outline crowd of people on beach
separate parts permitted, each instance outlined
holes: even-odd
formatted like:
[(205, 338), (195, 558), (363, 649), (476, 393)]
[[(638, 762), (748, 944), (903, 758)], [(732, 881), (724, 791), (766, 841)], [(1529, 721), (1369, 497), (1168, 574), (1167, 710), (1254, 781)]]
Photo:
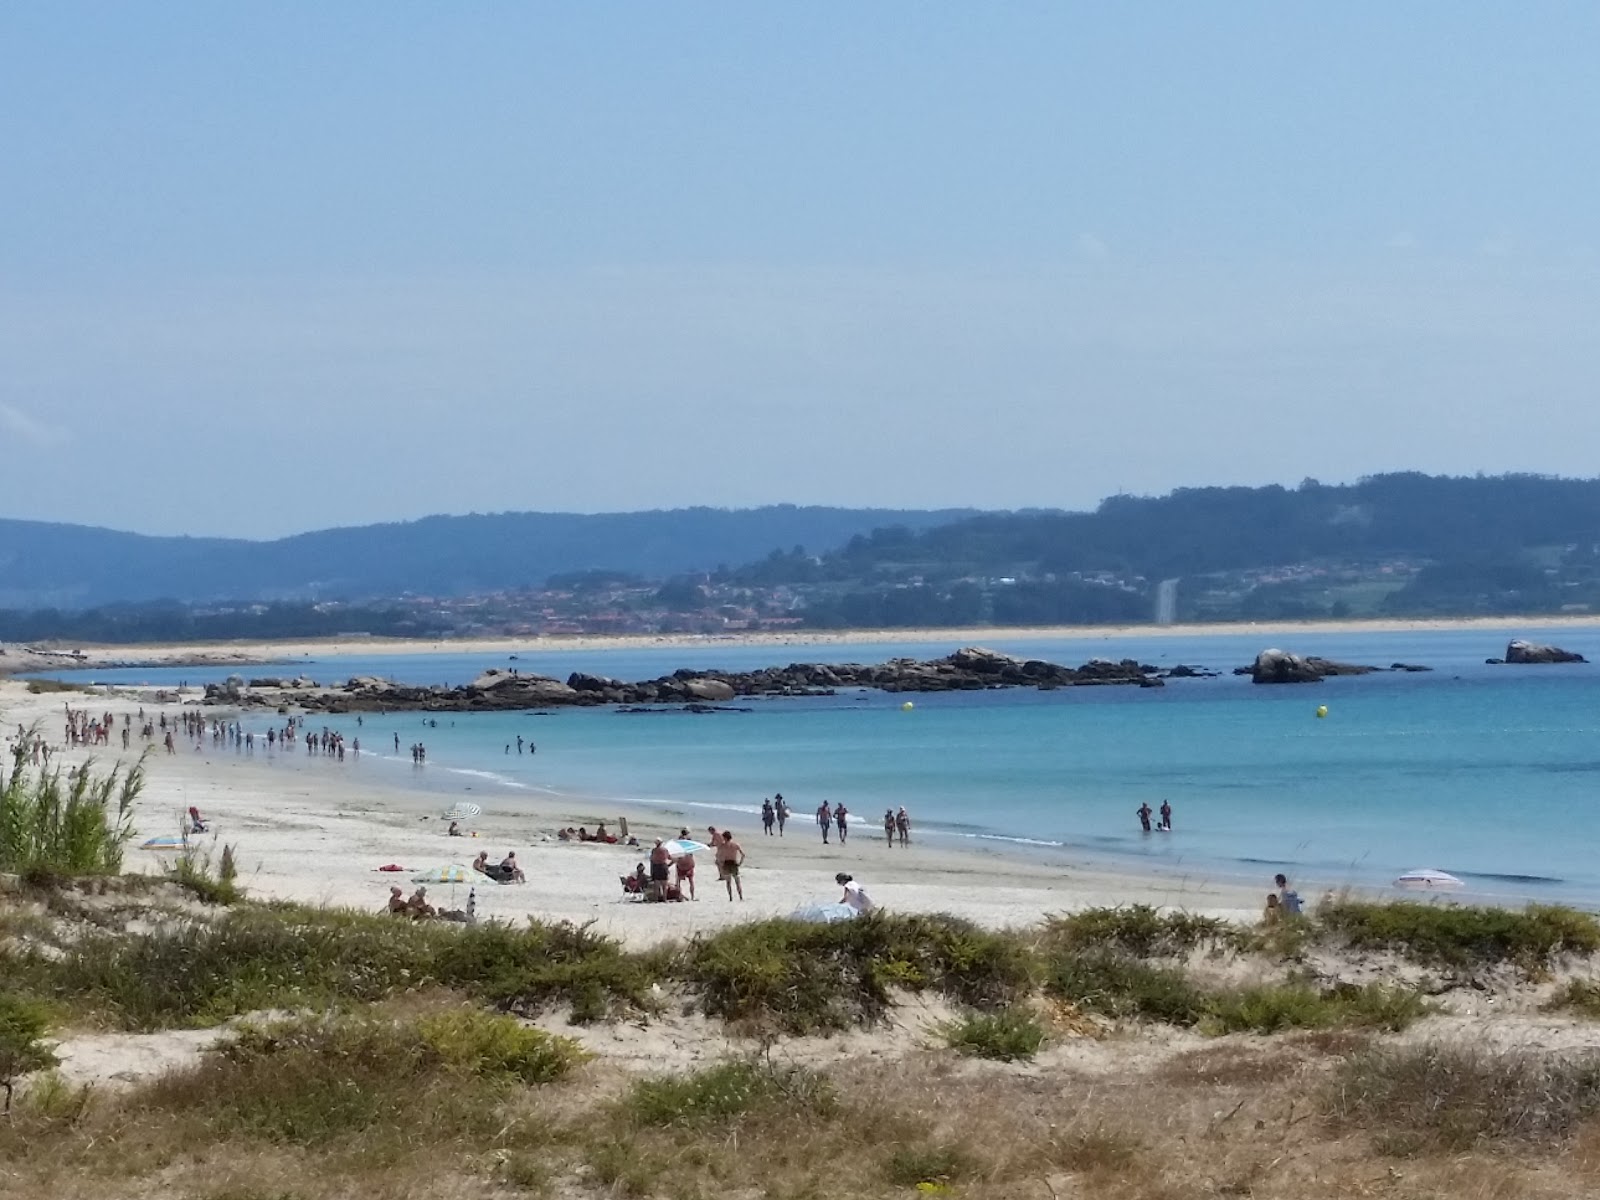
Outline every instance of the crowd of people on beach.
[[(843, 802), (833, 805), (824, 799), (814, 814), (824, 844), (831, 844), (831, 836), (836, 832), (840, 846), (847, 844), (850, 827), (850, 811)], [(791, 809), (781, 792), (764, 799), (761, 806), (761, 820), (765, 835), (783, 837)], [(909, 845), (911, 825), (909, 813), (903, 805), (897, 809), (886, 809), (882, 821), (886, 845), (891, 848), (897, 844), (903, 847)]]

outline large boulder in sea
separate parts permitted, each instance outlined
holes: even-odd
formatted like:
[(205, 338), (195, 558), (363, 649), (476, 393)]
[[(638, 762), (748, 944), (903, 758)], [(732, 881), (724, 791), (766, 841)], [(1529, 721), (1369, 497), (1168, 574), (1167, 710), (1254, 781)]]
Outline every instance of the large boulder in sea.
[(1576, 663), (1583, 663), (1587, 661), (1582, 655), (1551, 645), (1535, 643), (1522, 639), (1513, 639), (1507, 646), (1504, 661), (1509, 664)]
[(1251, 667), (1238, 669), (1235, 674), (1249, 674), (1255, 684), (1263, 684), (1317, 682), (1329, 676), (1363, 675), (1378, 671), (1376, 667), (1338, 662), (1315, 656), (1302, 656), (1277, 649), (1267, 649), (1260, 653)]
[(1249, 672), (1253, 682), (1258, 684), (1319, 682), (1323, 675), (1304, 657), (1275, 648), (1268, 648), (1258, 654)]
[(696, 700), (709, 701), (726, 701), (734, 698), (735, 690), (730, 684), (722, 680), (706, 678), (692, 678), (682, 681), (682, 686), (687, 695)]

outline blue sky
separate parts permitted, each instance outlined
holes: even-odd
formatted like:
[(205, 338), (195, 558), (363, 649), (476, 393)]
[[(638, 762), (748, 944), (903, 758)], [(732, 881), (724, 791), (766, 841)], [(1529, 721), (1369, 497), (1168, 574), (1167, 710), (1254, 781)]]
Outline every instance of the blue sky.
[(1378, 4), (1072, 5), (403, 4), (52, 4), (0, 8), (0, 515), (247, 537), (453, 510), (599, 510), (780, 501), (921, 506), (1090, 506), (1104, 494), (1198, 484), (1345, 479), (1386, 469), (1595, 473), (1600, 369), (1600, 7), (1592, 5)]

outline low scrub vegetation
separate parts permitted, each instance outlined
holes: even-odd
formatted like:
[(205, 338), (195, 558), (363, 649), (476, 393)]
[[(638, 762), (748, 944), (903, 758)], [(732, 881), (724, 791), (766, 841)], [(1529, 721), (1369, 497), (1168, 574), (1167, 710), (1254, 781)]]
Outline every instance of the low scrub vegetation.
[(145, 933), (95, 933), (77, 939), (58, 955), (28, 952), (0, 956), (17, 986), (133, 1030), (210, 1025), (247, 1012), (370, 1002), (437, 983), (507, 1009), (534, 1011), (563, 1000), (598, 1005), (600, 1015), (613, 1003), (647, 1004), (655, 966), (648, 956), (627, 955), (618, 944), (580, 927), (563, 924), (489, 925), (463, 928), (402, 921), (387, 916), (285, 905), (245, 905), (208, 920), (186, 920)]
[(1378, 903), (1346, 901), (1321, 907), (1316, 914), (1317, 924), (1331, 937), (1353, 948), (1391, 950), (1423, 965), (1463, 969), (1509, 964), (1530, 972), (1545, 969), (1560, 955), (1589, 955), (1600, 949), (1600, 921), (1590, 914), (1563, 907), (1531, 905), (1522, 910), (1401, 902)]
[(1575, 979), (1560, 987), (1543, 1007), (1548, 1012), (1570, 1012), (1589, 1019), (1600, 1020), (1600, 981)]
[(226, 906), (236, 903), (243, 895), (243, 889), (237, 885), (237, 866), (234, 848), (231, 844), (223, 844), (216, 869), (212, 868), (210, 850), (196, 846), (186, 847), (183, 853), (166, 871), (167, 877), (206, 903)]
[(1116, 954), (1101, 952), (1084, 955), (1060, 954), (1053, 959), (1045, 980), (1049, 993), (1088, 1012), (1119, 1019), (1135, 1018), (1198, 1028), (1208, 1033), (1252, 1032), (1266, 1034), (1291, 1029), (1370, 1028), (1400, 1031), (1429, 1011), (1427, 1002), (1412, 989), (1382, 984), (1321, 987), (1295, 980), (1243, 988), (1207, 989), (1198, 985), (1187, 973), (1174, 967), (1153, 965)]
[(1043, 928), (1042, 941), (1047, 945), (1067, 951), (1112, 950), (1139, 957), (1178, 957), (1200, 947), (1228, 947), (1238, 945), (1243, 930), (1220, 919), (1178, 911), (1163, 911), (1147, 904), (1093, 909), (1048, 919)]
[(1199, 1024), (1204, 1031), (1212, 1033), (1246, 1032), (1268, 1034), (1287, 1030), (1372, 1029), (1399, 1032), (1431, 1011), (1427, 1001), (1413, 989), (1376, 983), (1363, 986), (1345, 985), (1323, 988), (1293, 981), (1215, 993), (1207, 1001), (1207, 1014)]
[(1175, 967), (1154, 965), (1111, 952), (1101, 951), (1082, 954), (1067, 952), (1054, 954), (1049, 960), (1043, 980), (1048, 993), (1087, 1012), (1117, 1019), (1143, 1019), (1184, 1026), (1197, 1024), (1207, 1013), (1207, 997), (1185, 972)]
[(1032, 962), (1023, 944), (1014, 936), (982, 929), (952, 916), (877, 916), (823, 925), (775, 919), (737, 926), (694, 941), (678, 963), (684, 979), (699, 989), (707, 1014), (790, 1034), (822, 1032), (877, 1022), (888, 1013), (894, 991), (936, 991), (975, 1008), (992, 1008), (1023, 996), (1032, 984)]
[(58, 1060), (43, 1040), (48, 1027), (48, 1013), (42, 1006), (0, 991), (0, 1086), (4, 1091), (4, 1112), (10, 1113), (15, 1082), (24, 1075), (54, 1067)]
[(1565, 1137), (1600, 1112), (1600, 1057), (1590, 1054), (1579, 1056), (1543, 1056), (1531, 1051), (1489, 1052), (1469, 1046), (1437, 1045), (1374, 1049), (1350, 1059), (1338, 1074), (1329, 1091), (1329, 1111), (1343, 1123), (1373, 1131), (1377, 1148), (1389, 1153), (1460, 1152), (1484, 1141), (1546, 1141)]
[(170, 1115), (190, 1136), (201, 1129), (216, 1137), (245, 1137), (302, 1146), (324, 1145), (342, 1139), (395, 1144), (413, 1136), (444, 1138), (471, 1128), (509, 1082), (544, 1083), (561, 1078), (588, 1057), (572, 1042), (520, 1025), (512, 1018), (461, 1010), (411, 1022), (386, 1020), (379, 1016), (301, 1020), (242, 1030), (193, 1069), (171, 1073), (145, 1091), (145, 1103)]
[(783, 1067), (753, 1060), (731, 1060), (698, 1071), (643, 1079), (634, 1084), (622, 1101), (622, 1113), (631, 1124), (649, 1127), (683, 1126), (700, 1127), (728, 1122), (761, 1112), (783, 1113), (796, 1121), (830, 1115), (837, 1110), (836, 1092), (827, 1078), (804, 1068)]
[(990, 1013), (970, 1012), (939, 1026), (936, 1031), (948, 1046), (965, 1055), (1005, 1061), (1030, 1060), (1036, 1055), (1045, 1041), (1047, 1031), (1031, 1013), (1019, 1007)]

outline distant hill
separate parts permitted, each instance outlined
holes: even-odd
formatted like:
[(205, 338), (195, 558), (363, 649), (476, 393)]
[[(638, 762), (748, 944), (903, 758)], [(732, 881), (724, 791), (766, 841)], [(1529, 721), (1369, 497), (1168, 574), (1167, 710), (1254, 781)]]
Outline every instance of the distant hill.
[[(1246, 619), (1357, 615), (1533, 613), (1600, 605), (1600, 481), (1529, 476), (1447, 477), (1402, 473), (1371, 477), (1352, 484), (1180, 489), (1162, 497), (1109, 497), (1092, 512), (989, 513), (919, 530), (890, 526), (859, 535), (818, 560), (775, 551), (729, 576), (731, 583), (800, 585), (806, 592), (808, 618), (823, 625), (1091, 622), (1151, 619), (1158, 582), (1177, 578), (1177, 616), (1183, 619)], [(1366, 564), (1335, 587), (1328, 564)], [(1274, 579), (1274, 568), (1317, 567)]]
[(71, 609), (164, 599), (194, 602), (233, 600), (362, 599), (410, 594), (455, 595), (539, 585), (552, 575), (599, 569), (621, 571), (656, 578), (746, 562), (779, 545), (822, 553), (874, 528), (890, 525), (918, 530), (974, 515), (974, 510), (905, 511), (780, 505), (744, 510), (697, 508), (614, 514), (515, 513), (432, 517), (417, 521), (324, 530), (271, 541), (148, 536), (91, 527), (0, 519), (0, 609)]

